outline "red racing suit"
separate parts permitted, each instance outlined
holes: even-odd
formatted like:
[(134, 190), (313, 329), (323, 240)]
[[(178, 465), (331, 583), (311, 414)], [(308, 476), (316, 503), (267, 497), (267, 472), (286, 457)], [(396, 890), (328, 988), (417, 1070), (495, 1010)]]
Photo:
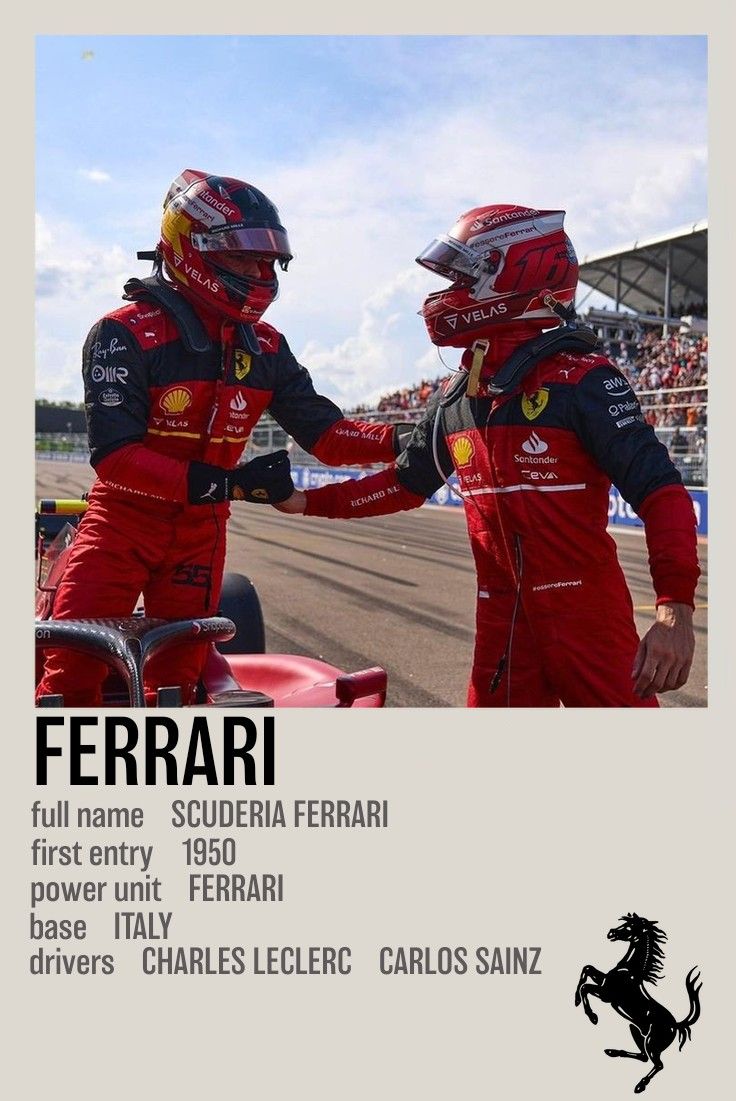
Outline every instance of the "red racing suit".
[(474, 706), (658, 706), (655, 697), (643, 701), (633, 693), (632, 668), (639, 641), (635, 627), (632, 602), (612, 538), (607, 532), (609, 492), (612, 481), (644, 521), (657, 603), (672, 601), (693, 604), (698, 571), (694, 507), (666, 450), (646, 423), (627, 379), (602, 355), (561, 353), (540, 361), (516, 390), (495, 399), (487, 390), (487, 378), (501, 365), (491, 359), (485, 367), (477, 397), (467, 397), (461, 371), (436, 394), (396, 464), (371, 476), (307, 491), (306, 514), (337, 517), (372, 516), (416, 507), (434, 493), (454, 470), (459, 482), (478, 579), (475, 647), (467, 703)]
[[(83, 350), (83, 373), (91, 461), (97, 476), (54, 602), (55, 619), (130, 616), (143, 593), (146, 615), (170, 619), (209, 615), (217, 612), (224, 566), (229, 503), (190, 505), (187, 496), (188, 463), (195, 460), (230, 469), (237, 464), (255, 424), (266, 410), (304, 448), (327, 464), (391, 462), (397, 453), (394, 427), (347, 420), (332, 401), (316, 393), (308, 371), (297, 362), (282, 334), (261, 321), (253, 327), (261, 351), (239, 326), (188, 302), (176, 291), (176, 316), (152, 292), (152, 280), (134, 281), (134, 300), (102, 318), (90, 331)], [(100, 706), (106, 664), (68, 651), (50, 650), (36, 695), (62, 693), (66, 706)], [(183, 685), (184, 702), (192, 700), (207, 646), (189, 644), (150, 659), (146, 680), (147, 699), (159, 685)]]

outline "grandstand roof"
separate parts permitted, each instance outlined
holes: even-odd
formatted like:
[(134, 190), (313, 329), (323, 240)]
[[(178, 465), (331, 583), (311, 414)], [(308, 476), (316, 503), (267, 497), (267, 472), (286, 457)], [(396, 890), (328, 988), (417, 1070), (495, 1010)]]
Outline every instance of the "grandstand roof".
[[(693, 224), (607, 251), (586, 255), (580, 263), (580, 280), (613, 300), (617, 304), (642, 313), (657, 313), (670, 314), (693, 302), (707, 302), (707, 246), (708, 224), (706, 219)], [(668, 258), (670, 279), (667, 293)]]

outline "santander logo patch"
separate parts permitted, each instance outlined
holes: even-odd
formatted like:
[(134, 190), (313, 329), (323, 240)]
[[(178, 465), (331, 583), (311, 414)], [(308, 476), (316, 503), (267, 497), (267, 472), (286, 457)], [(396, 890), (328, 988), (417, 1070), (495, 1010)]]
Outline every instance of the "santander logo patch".
[(544, 454), (548, 449), (548, 445), (533, 431), (521, 446), (522, 450), (527, 454), (536, 455)]

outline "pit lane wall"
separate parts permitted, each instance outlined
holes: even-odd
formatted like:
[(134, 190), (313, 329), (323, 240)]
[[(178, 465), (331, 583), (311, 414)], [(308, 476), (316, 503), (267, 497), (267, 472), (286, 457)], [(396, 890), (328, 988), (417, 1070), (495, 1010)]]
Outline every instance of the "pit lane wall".
[[(301, 489), (310, 489), (349, 478), (359, 478), (369, 472), (364, 468), (341, 468), (292, 466), (292, 475), (296, 486)], [(643, 524), (630, 505), (625, 502), (615, 487), (611, 487), (609, 494), (609, 521), (610, 525), (637, 527), (642, 528)], [(697, 531), (699, 535), (708, 535), (708, 489), (689, 489), (697, 521)], [(462, 502), (459, 497), (446, 486), (442, 486), (428, 501), (432, 504), (449, 507), (462, 507)], [(457, 486), (456, 478), (452, 475), (449, 480), (451, 485)]]

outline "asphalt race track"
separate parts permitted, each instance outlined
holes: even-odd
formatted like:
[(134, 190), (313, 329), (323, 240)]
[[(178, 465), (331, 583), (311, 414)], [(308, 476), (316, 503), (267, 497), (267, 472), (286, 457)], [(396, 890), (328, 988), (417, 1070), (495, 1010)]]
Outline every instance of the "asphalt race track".
[[(229, 527), (228, 570), (247, 574), (255, 584), (263, 603), (269, 651), (310, 654), (351, 672), (380, 663), (389, 674), (388, 707), (463, 707), (473, 644), (474, 571), (461, 510), (425, 506), (415, 512), (374, 519), (341, 521), (286, 516), (267, 507), (235, 504)], [(660, 697), (663, 706), (703, 707), (707, 705), (707, 541), (700, 542), (702, 574), (696, 598), (696, 657), (688, 684), (681, 691)], [(613, 533), (633, 598), (639, 634), (644, 633), (654, 617), (653, 599), (644, 539), (639, 532), (613, 528)], [(89, 489), (94, 478), (88, 466), (81, 463), (44, 461), (37, 464), (37, 497), (75, 497)]]

